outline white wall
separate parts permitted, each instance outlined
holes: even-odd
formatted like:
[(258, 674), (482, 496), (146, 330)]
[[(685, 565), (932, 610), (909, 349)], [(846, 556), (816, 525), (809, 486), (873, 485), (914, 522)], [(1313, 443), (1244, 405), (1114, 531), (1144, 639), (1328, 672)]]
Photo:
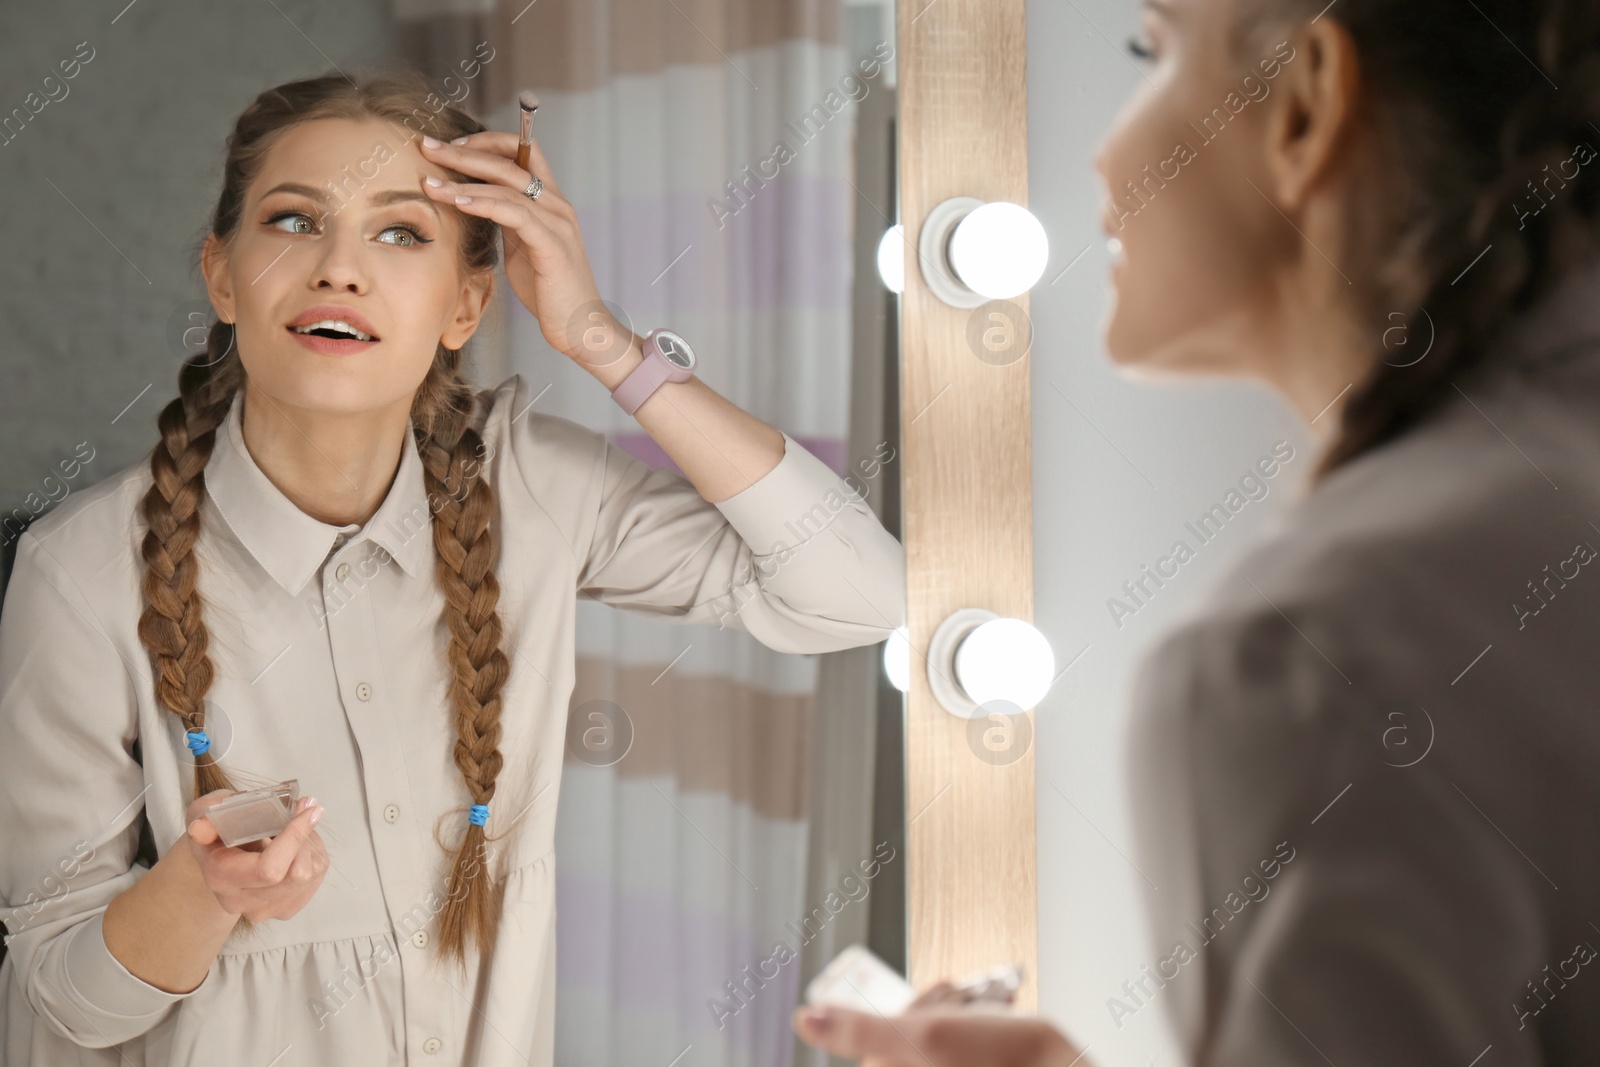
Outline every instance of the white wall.
[[(1145, 942), (1141, 876), (1134, 868), (1123, 771), (1127, 700), (1133, 673), (1150, 642), (1199, 596), (1277, 508), (1291, 500), (1311, 464), (1311, 450), (1288, 406), (1260, 386), (1214, 380), (1170, 386), (1125, 380), (1104, 354), (1098, 327), (1109, 298), (1105, 242), (1096, 213), (1104, 195), (1091, 166), (1095, 147), (1140, 76), (1124, 44), (1137, 30), (1137, 0), (1036, 0), (1028, 4), (1029, 180), (1031, 206), (1051, 237), (1051, 264), (1032, 296), (1036, 621), (1056, 650), (1059, 669), (1083, 652), (1036, 711), (1041, 1011), (1083, 1046), (1097, 1067), (1179, 1064), (1159, 995), (1117, 1027), (1106, 1003), (1143, 964), (1159, 958)], [(1295, 458), (1272, 481), (1266, 498), (1248, 504), (1119, 630), (1106, 602), (1182, 537), (1196, 544), (1183, 526), (1222, 498), (1248, 468), (1282, 439), (1295, 445)]]

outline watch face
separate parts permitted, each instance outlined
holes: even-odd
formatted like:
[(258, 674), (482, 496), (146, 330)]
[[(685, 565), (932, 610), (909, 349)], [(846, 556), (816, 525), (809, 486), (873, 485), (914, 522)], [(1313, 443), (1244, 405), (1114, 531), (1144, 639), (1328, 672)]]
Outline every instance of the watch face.
[(661, 330), (656, 337), (656, 342), (663, 356), (673, 365), (685, 370), (693, 370), (696, 361), (694, 354), (687, 342), (675, 334)]

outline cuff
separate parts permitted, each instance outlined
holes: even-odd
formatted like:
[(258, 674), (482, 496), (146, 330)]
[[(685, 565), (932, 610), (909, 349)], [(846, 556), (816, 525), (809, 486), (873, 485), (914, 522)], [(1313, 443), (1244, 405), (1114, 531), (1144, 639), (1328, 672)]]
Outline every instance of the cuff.
[(202, 989), (210, 979), (210, 971), (195, 990), (183, 993), (174, 993), (163, 990), (134, 975), (111, 953), (103, 939), (103, 910), (65, 935), (69, 940), (64, 952), (65, 978), (84, 1010), (114, 1017), (137, 1018), (158, 1015), (171, 1005), (192, 995)]
[(792, 549), (828, 527), (834, 519), (850, 505), (861, 500), (832, 469), (782, 431), (785, 454), (771, 471), (742, 491), (715, 504), (756, 556), (768, 556), (782, 549)]

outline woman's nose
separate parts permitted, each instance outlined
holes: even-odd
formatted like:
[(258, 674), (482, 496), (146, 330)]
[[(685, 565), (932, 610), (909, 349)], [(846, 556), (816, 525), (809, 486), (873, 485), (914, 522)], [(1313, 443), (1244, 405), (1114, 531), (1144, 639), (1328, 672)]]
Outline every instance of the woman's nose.
[(326, 237), (320, 245), (320, 254), (313, 266), (312, 283), (314, 288), (326, 287), (357, 292), (364, 290), (367, 284), (365, 268), (361, 261), (360, 236), (352, 232), (342, 232), (335, 227), (330, 226)]

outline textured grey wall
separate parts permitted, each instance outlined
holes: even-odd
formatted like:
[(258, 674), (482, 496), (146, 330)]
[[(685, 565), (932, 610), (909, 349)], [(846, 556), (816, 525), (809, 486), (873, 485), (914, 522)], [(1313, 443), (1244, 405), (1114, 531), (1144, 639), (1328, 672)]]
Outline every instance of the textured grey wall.
[(193, 251), (202, 238), (219, 183), (225, 138), (237, 113), (265, 87), (338, 67), (350, 71), (391, 62), (398, 46), (388, 0), (267, 0), (261, 3), (204, 3), (199, 0), (98, 0), (70, 5), (0, 0), (0, 384), (0, 519), (63, 498), (139, 460), (155, 442), (155, 414), (175, 393), (179, 354), (166, 337), (174, 311), (206, 296)]

